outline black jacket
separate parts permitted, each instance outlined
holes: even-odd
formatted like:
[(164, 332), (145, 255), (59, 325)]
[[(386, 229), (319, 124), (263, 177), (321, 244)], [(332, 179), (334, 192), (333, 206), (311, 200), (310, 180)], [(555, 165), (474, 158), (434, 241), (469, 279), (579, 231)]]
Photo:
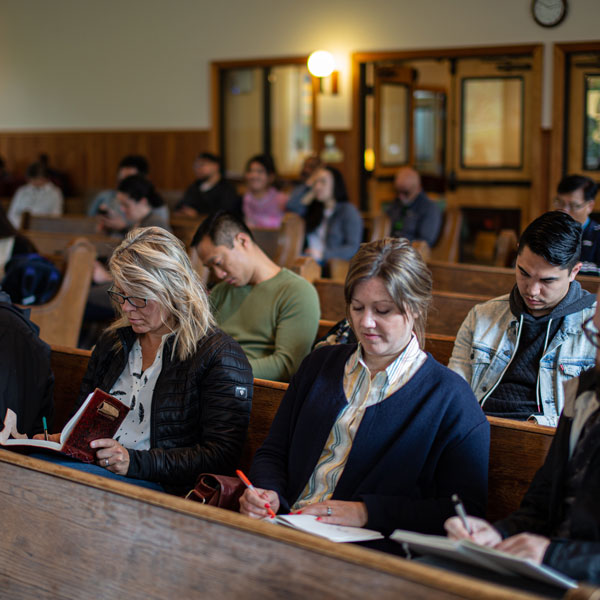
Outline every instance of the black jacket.
[(11, 409), (17, 414), (17, 430), (30, 436), (43, 431), (42, 417), (46, 417), (50, 431), (53, 412), (53, 400), (54, 378), (51, 370), (50, 357), (50, 347), (39, 338), (39, 328), (28, 319), (28, 311), (24, 311), (12, 305), (8, 295), (0, 290), (0, 428), (5, 419), (7, 407)]
[[(171, 493), (184, 493), (193, 487), (198, 474), (205, 472), (228, 474), (238, 465), (249, 422), (253, 389), (252, 370), (240, 346), (222, 331), (215, 329), (199, 341), (195, 355), (182, 362), (175, 357), (171, 361), (172, 337), (165, 344), (162, 369), (153, 392), (151, 415), (150, 450), (129, 450), (130, 462), (127, 476), (161, 483)], [(97, 387), (109, 392), (126, 365), (128, 355), (137, 337), (130, 326), (117, 331), (121, 343), (115, 348), (115, 336), (104, 335), (93, 352), (83, 381), (77, 406), (81, 405), (89, 393)]]
[(565, 409), (561, 416), (553, 442), (543, 465), (536, 474), (518, 510), (505, 519), (494, 524), (503, 536), (507, 537), (522, 532), (530, 532), (549, 537), (551, 542), (544, 556), (543, 563), (578, 580), (600, 583), (600, 439), (596, 446), (580, 487), (575, 496), (571, 511), (570, 539), (552, 537), (552, 534), (564, 519), (565, 484), (569, 452), (569, 440), (573, 419), (569, 414), (569, 408), (565, 402)]

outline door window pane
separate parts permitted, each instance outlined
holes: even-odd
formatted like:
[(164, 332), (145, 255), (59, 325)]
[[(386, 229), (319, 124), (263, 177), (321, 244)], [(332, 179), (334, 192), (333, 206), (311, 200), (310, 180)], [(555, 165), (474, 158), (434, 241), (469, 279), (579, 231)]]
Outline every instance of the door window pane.
[(523, 161), (523, 93), (524, 85), (522, 77), (513, 77), (499, 78), (466, 78), (462, 80), (461, 166), (465, 168), (521, 168)]
[(409, 133), (408, 129), (409, 119), (408, 109), (409, 103), (408, 87), (402, 84), (390, 83), (382, 83), (380, 87), (380, 115), (381, 115), (379, 136), (380, 142), (380, 161), (382, 165), (393, 166), (407, 164), (409, 155)]
[(414, 111), (413, 122), (414, 137), (415, 167), (419, 172), (439, 176), (443, 174), (445, 112), (445, 93), (425, 90), (415, 90), (413, 94)]
[(271, 149), (279, 172), (285, 174), (297, 174), (305, 157), (312, 153), (312, 123), (313, 119), (312, 86), (311, 77), (305, 65), (286, 65), (271, 68), (269, 77), (271, 100)]
[(584, 128), (585, 132), (584, 141), (585, 146), (584, 151), (584, 170), (600, 170), (600, 74), (586, 75), (585, 80), (585, 123)]

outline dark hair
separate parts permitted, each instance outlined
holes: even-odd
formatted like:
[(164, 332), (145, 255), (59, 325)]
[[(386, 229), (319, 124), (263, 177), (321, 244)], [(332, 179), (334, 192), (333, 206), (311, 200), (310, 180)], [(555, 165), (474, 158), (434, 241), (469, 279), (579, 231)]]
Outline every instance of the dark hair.
[(124, 193), (137, 202), (144, 198), (146, 198), (150, 206), (154, 208), (161, 207), (164, 203), (161, 197), (156, 191), (152, 183), (147, 179), (141, 175), (131, 175), (120, 181), (117, 188), (119, 192)]
[[(325, 207), (324, 203), (316, 199), (311, 202), (305, 215), (306, 227), (307, 233), (314, 231), (322, 223)], [(337, 168), (328, 165), (320, 167), (332, 173), (333, 179), (333, 197), (337, 203), (348, 202), (348, 197), (345, 183), (342, 174)]]
[(248, 171), (252, 163), (259, 163), (266, 171), (268, 175), (277, 175), (274, 159), (270, 155), (264, 154), (260, 154), (252, 157), (248, 160), (245, 167), (245, 171)]
[(147, 160), (144, 156), (140, 155), (127, 155), (120, 160), (118, 167), (119, 169), (124, 168), (135, 168), (139, 175), (147, 176), (149, 172), (149, 165)]
[(39, 177), (47, 178), (47, 168), (43, 163), (38, 161), (38, 162), (33, 163), (28, 167), (26, 171), (26, 175), (27, 179), (31, 179)]
[(560, 194), (566, 194), (574, 192), (579, 189), (583, 189), (585, 202), (594, 200), (598, 190), (598, 184), (588, 177), (580, 175), (567, 175), (561, 179), (558, 185), (557, 192)]
[(570, 270), (579, 262), (581, 250), (582, 226), (569, 215), (561, 211), (551, 211), (542, 215), (529, 224), (520, 237), (518, 253), (520, 255), (526, 246), (535, 254), (540, 256), (550, 264)]
[(236, 234), (241, 232), (247, 234), (253, 241), (254, 238), (251, 232), (242, 219), (236, 214), (230, 211), (220, 210), (210, 215), (201, 223), (193, 237), (191, 245), (194, 246), (198, 245), (207, 235), (215, 246), (222, 245), (233, 249), (233, 241)]

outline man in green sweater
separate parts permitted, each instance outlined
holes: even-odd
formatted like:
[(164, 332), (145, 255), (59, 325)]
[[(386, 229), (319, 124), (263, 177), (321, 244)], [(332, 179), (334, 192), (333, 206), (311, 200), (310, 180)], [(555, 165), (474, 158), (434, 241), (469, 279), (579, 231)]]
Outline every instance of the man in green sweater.
[(221, 280), (212, 290), (210, 297), (215, 317), (220, 328), (238, 341), (249, 359), (255, 377), (287, 382), (296, 371), (304, 357), (309, 353), (317, 332), (320, 310), (318, 296), (314, 287), (301, 277), (273, 262), (254, 241), (252, 234), (242, 220), (232, 213), (221, 211), (210, 216), (201, 224), (194, 237), (192, 243), (204, 265), (210, 268), (217, 279)]

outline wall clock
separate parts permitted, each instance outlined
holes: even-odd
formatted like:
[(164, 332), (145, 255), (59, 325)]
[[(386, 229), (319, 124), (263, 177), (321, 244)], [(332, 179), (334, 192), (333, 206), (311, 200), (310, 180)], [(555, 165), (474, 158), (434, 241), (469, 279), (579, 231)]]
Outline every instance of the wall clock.
[(532, 0), (531, 9), (534, 20), (540, 25), (544, 27), (552, 27), (556, 26), (562, 22), (566, 16), (567, 12), (567, 0)]

